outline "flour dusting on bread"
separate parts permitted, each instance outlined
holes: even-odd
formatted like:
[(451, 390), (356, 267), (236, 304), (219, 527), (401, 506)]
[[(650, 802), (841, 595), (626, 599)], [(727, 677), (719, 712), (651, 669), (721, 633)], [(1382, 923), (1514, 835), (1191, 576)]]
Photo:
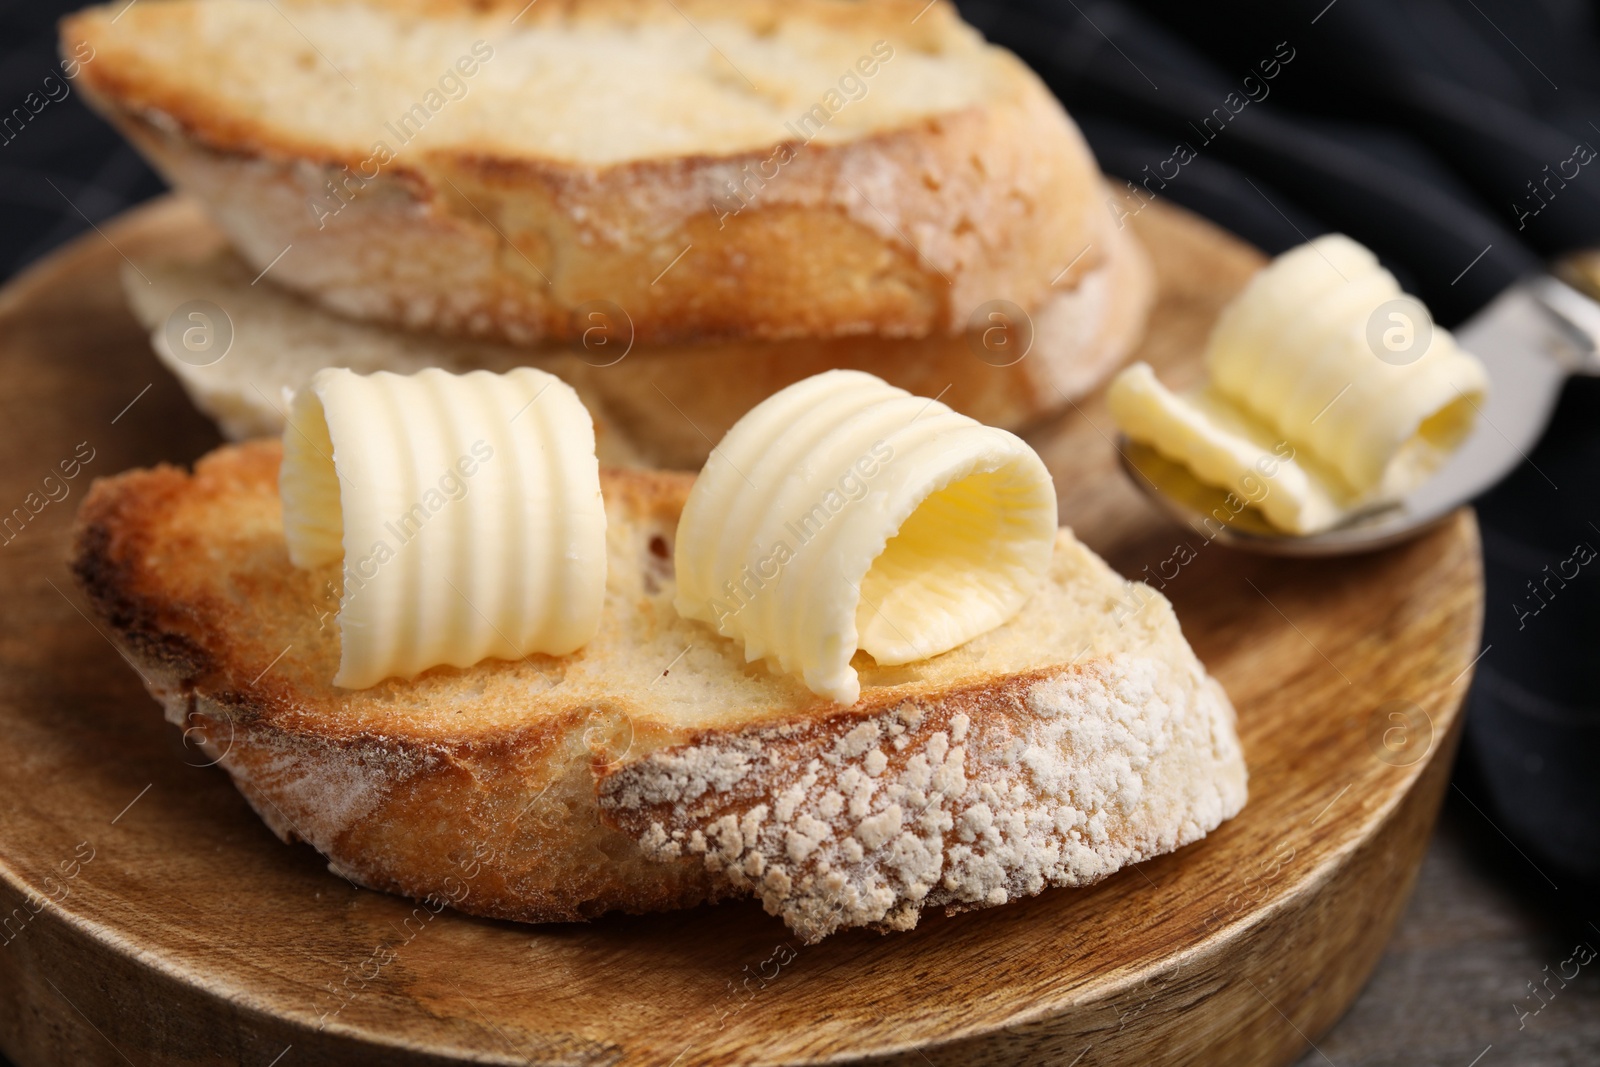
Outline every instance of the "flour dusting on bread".
[(1051, 887), (1090, 884), (1125, 866), (1196, 840), (1242, 808), (1247, 786), (1231, 708), (1217, 685), (1197, 669), (1176, 676), (1159, 660), (1120, 654), (1099, 662), (926, 703), (908, 701), (872, 716), (788, 725), (731, 737), (714, 736), (619, 767), (600, 784), (602, 812), (639, 837), (647, 853), (662, 860), (699, 855), (713, 876), (754, 895), (805, 939), (813, 942), (845, 926), (910, 929), (924, 907), (966, 908), (998, 904)]

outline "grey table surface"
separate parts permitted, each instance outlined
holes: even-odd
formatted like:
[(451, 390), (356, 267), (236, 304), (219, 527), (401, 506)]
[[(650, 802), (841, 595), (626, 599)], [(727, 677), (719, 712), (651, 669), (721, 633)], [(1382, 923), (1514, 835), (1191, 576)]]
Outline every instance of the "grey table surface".
[(1409, 904), (1376, 971), (1350, 1011), (1297, 1062), (1298, 1067), (1588, 1067), (1600, 1064), (1600, 955), (1600, 901), (1584, 898), (1585, 890), (1519, 852), (1458, 789), (1453, 787)]

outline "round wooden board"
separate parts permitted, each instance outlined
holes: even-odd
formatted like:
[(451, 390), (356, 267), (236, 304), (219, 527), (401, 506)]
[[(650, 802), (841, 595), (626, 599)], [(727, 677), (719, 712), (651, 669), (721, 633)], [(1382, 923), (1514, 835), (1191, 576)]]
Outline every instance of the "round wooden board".
[[(807, 948), (750, 902), (583, 925), (526, 926), (418, 910), (410, 901), (356, 888), (328, 872), (312, 849), (279, 844), (217, 768), (203, 768), (90, 619), (65, 566), (70, 519), (92, 476), (201, 455), (217, 438), (153, 358), (119, 291), (117, 271), (157, 250), (206, 237), (205, 224), (188, 205), (170, 199), (140, 210), (50, 257), (0, 293), (3, 512), (66, 486), (0, 550), (5, 607), (0, 619), (0, 895), (6, 918), (0, 960), (0, 1045), (20, 1064), (426, 1064), (452, 1063), (673, 1064), (1286, 1064), (1343, 1012), (1369, 973), (1408, 894), (1447, 781), (1483, 609), (1476, 526), (1466, 511), (1411, 545), (1352, 560), (1294, 562), (1244, 556), (1163, 521), (1116, 470), (1104, 403), (1090, 400), (1035, 438), (1056, 473), (1064, 519), (1124, 574), (1162, 580), (1194, 648), (1235, 700), (1251, 777), (1248, 807), (1204, 841), (1083, 888), (924, 923), (908, 934), (843, 933)], [(1160, 300), (1141, 354), (1173, 382), (1194, 378), (1200, 344), (1215, 312), (1260, 262), (1259, 255), (1196, 218), (1154, 204), (1135, 220), (1159, 270)], [(80, 446), (94, 456), (73, 482), (42, 481)]]

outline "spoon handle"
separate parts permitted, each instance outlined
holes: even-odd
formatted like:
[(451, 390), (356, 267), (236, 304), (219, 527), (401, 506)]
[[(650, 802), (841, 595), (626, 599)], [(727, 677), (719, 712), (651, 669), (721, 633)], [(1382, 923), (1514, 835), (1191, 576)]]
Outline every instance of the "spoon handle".
[(1539, 299), (1557, 320), (1570, 343), (1559, 347), (1557, 354), (1569, 373), (1600, 377), (1600, 250), (1586, 250), (1563, 258), (1555, 264), (1555, 277), (1535, 279)]

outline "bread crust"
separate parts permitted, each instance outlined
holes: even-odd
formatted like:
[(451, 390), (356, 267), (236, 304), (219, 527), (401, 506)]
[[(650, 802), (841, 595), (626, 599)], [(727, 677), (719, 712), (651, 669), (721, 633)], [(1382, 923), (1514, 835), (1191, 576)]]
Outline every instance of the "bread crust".
[(884, 931), (913, 929), (925, 909), (942, 908), (947, 914), (1005, 903), (1053, 887), (1090, 885), (1122, 868), (1196, 841), (1242, 807), (1246, 785), (1227, 697), (1203, 672), (1171, 673), (1139, 656), (1115, 656), (978, 682), (925, 699), (884, 702), (824, 718), (699, 736), (693, 741), (605, 771), (600, 780), (601, 813), (640, 841), (648, 855), (666, 862), (699, 856), (720, 886), (756, 896), (808, 944), (846, 927), (869, 926)]
[[(271, 441), (220, 450), (201, 460), (194, 475), (166, 465), (97, 481), (79, 511), (73, 569), (94, 607), (187, 744), (204, 753), (193, 762), (221, 765), (271, 830), (283, 841), (306, 841), (328, 858), (330, 870), (360, 884), (420, 899), (445, 900), (473, 914), (528, 921), (581, 921), (612, 910), (643, 912), (690, 906), (720, 895), (698, 864), (657, 864), (644, 858), (630, 839), (601, 825), (593, 800), (592, 758), (606, 759), (600, 740), (607, 723), (582, 706), (563, 708), (508, 729), (428, 728), (396, 718), (381, 728), (353, 724), (327, 712), (338, 691), (307, 694), (298, 683), (244, 661), (236, 630), (260, 619), (201, 568), (185, 569), (173, 562), (201, 548), (184, 515), (227, 513), (248, 526), (253, 518), (238, 509), (244, 500), (274, 508), (280, 446)], [(315, 580), (288, 566), (286, 554), (259, 573), (234, 574), (252, 600), (281, 608), (315, 604)], [(607, 495), (628, 497), (635, 512), (672, 505), (682, 494), (681, 477), (639, 471), (607, 478)], [(549, 657), (536, 657), (529, 677), (560, 671)], [(302, 641), (323, 630), (303, 625), (287, 630)]]
[[(311, 843), (347, 879), (481, 915), (529, 921), (578, 921), (609, 911), (658, 911), (751, 892), (809, 941), (844, 926), (911, 927), (923, 907), (976, 908), (1055, 885), (1082, 884), (1201, 836), (1244, 804), (1245, 770), (1227, 699), (1195, 660), (1164, 601), (1142, 590), (1152, 607), (1110, 643), (1029, 655), (1029, 669), (996, 668), (1009, 637), (1001, 631), (916, 669), (863, 667), (863, 701), (843, 709), (756, 665), (746, 667), (732, 643), (671, 613), (670, 539), (691, 478), (658, 472), (605, 471), (614, 578), (600, 637), (575, 656), (442, 669), (354, 693), (328, 684), (338, 653), (335, 631), (312, 623), (320, 575), (288, 565), (276, 495), (277, 442), (219, 448), (189, 473), (165, 466), (97, 481), (80, 509), (73, 568), (98, 615), (188, 742), (226, 770), (275, 834)], [(1066, 595), (1106, 611), (1127, 587), (1063, 530), (1051, 581)], [(670, 650), (689, 640), (671, 662), (623, 655), (646, 644)], [(711, 709), (684, 673), (718, 683)], [(1021, 620), (1018, 631), (1046, 625), (1044, 615)]]
[[(1130, 233), (1107, 224), (1096, 244), (1104, 251), (1106, 262), (1031, 318), (1031, 348), (1019, 360), (984, 348), (981, 333), (911, 339), (851, 338), (721, 342), (701, 345), (646, 346), (615, 337), (591, 349), (530, 349), (352, 322), (272, 286), (270, 277), (251, 286), (255, 272), (226, 249), (219, 234), (212, 249), (180, 260), (143, 262), (139, 271), (124, 270), (125, 291), (163, 363), (176, 375), (194, 401), (234, 440), (282, 432), (282, 389), (298, 389), (323, 365), (409, 373), (428, 365), (459, 372), (533, 365), (557, 375), (577, 389), (600, 426), (603, 461), (697, 470), (712, 446), (745, 412), (776, 391), (805, 377), (838, 367), (867, 370), (916, 395), (934, 396), (983, 423), (1020, 430), (1054, 414), (1102, 382), (1125, 359), (1141, 333), (1153, 286), (1147, 257)], [(174, 307), (202, 298), (226, 310), (233, 328), (232, 347), (222, 362), (198, 367), (170, 352), (165, 327)]]
[[(990, 91), (983, 103), (837, 142), (782, 142), (734, 153), (639, 159), (599, 166), (457, 146), (408, 152), (384, 168), (329, 221), (309, 208), (327, 197), (328, 184), (370, 156), (373, 146), (319, 141), (228, 108), (134, 46), (145, 35), (177, 33), (193, 0), (131, 8), (112, 29), (115, 6), (88, 10), (63, 22), (62, 42), (89, 41), (97, 54), (79, 78), (87, 97), (175, 183), (201, 199), (252, 267), (348, 316), (519, 343), (574, 340), (585, 328), (576, 310), (590, 300), (609, 299), (627, 310), (641, 344), (842, 336), (917, 337), (959, 334), (979, 305), (1000, 297), (1034, 313), (1103, 262), (1094, 240), (1100, 220), (1100, 176), (1077, 128), (1033, 73), (1003, 49), (970, 47), (971, 30), (941, 1), (911, 24), (905, 4), (846, 4), (833, 0), (782, 5), (782, 18), (830, 23), (864, 16), (906, 48), (966, 47), (962, 61), (985, 65)], [(529, 13), (534, 25), (571, 17), (627, 19), (659, 17), (663, 6), (622, 3), (538, 5)], [(732, 215), (716, 205), (732, 181), (780, 151), (793, 157), (748, 207)], [(703, 3), (697, 12), (761, 26), (779, 16), (774, 4)], [(480, 8), (475, 4), (383, 4), (408, 19)]]

